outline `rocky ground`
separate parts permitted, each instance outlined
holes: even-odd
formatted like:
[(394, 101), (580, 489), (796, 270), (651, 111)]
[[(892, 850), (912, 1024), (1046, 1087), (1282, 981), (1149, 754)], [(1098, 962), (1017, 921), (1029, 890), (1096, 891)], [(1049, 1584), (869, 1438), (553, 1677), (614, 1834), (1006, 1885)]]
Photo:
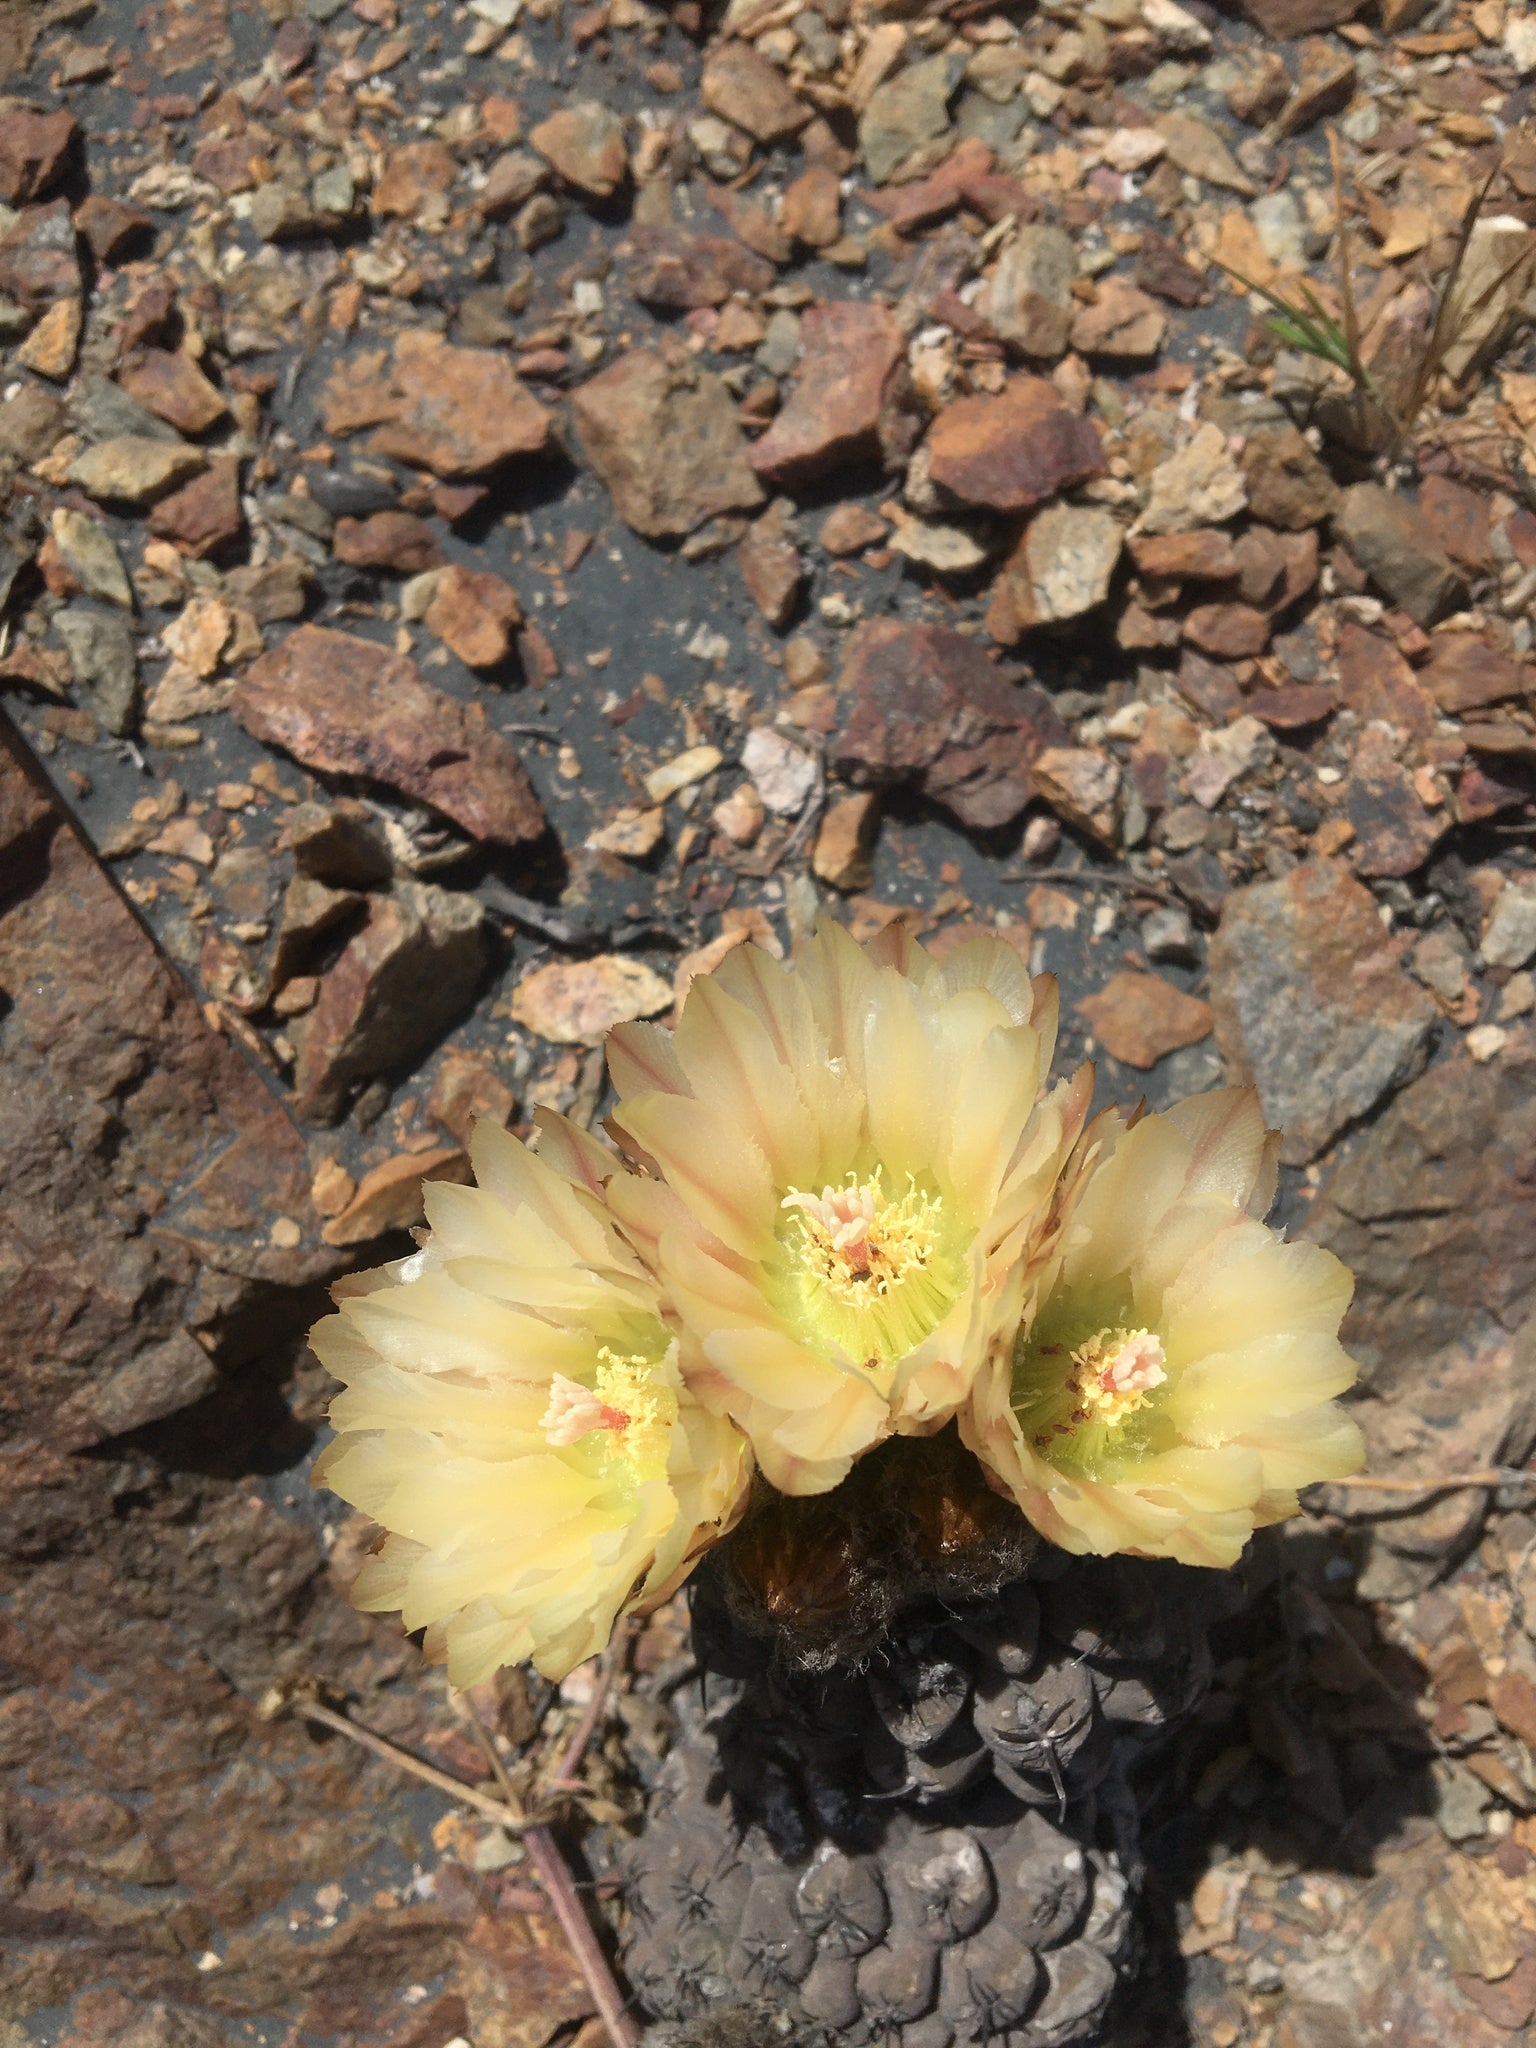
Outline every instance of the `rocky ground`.
[[(1536, 1442), (1536, 667), (1536, 364), (1526, 341), (1524, 235), (1536, 218), (1536, 19), (1497, 0), (1249, 0), (1240, 19), (1198, 0), (907, 3), (508, 0), (10, 0), (0, 29), (0, 802), (0, 1145), (0, 1553), (3, 1575), (0, 2038), (139, 2048), (345, 2037), (367, 2048), (593, 2048), (593, 2006), (520, 1845), (343, 1744), (258, 1711), (275, 1677), (313, 1676), (376, 1730), (472, 1780), (484, 1767), (460, 1717), (392, 1624), (353, 1617), (340, 1594), (369, 1534), (306, 1488), (326, 1387), (300, 1340), (329, 1283), (400, 1248), (428, 1177), (461, 1177), (473, 1117), (602, 1113), (605, 1026), (668, 1012), (690, 976), (748, 938), (784, 951), (825, 912), (868, 934), (898, 918), (942, 948), (981, 925), (1063, 980), (1066, 1054), (1096, 1057), (1104, 1100), (1251, 1077), (1287, 1138), (1286, 1217), (1356, 1267), (1360, 1414), (1385, 1491), (1332, 1488), (1256, 1559), (1253, 1604), (1225, 1636), (1219, 1686), (1169, 1765), (1155, 1859), (1167, 1939), (1146, 2013), (1157, 2043), (1296, 2048), (1536, 2040), (1536, 1489), (1514, 1477)], [(1468, 205), (1491, 177), (1446, 365), (1396, 451), (1274, 335), (1237, 281), (1335, 295), (1338, 141), (1355, 298), (1380, 387), (1405, 390)], [(577, 1814), (595, 1873), (663, 1748), (683, 1623), (671, 1612), (636, 1638), (598, 1712)], [(593, 1697), (587, 1671), (559, 1694), (509, 1678), (488, 1706), (530, 1784)]]

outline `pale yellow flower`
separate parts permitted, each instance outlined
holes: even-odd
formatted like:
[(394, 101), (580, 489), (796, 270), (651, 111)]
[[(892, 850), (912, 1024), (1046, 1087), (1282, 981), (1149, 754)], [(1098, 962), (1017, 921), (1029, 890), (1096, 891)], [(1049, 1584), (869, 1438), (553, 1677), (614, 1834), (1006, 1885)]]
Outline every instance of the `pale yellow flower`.
[(1356, 1377), (1336, 1334), (1353, 1289), (1348, 1269), (1320, 1246), (1285, 1242), (1262, 1221), (1275, 1192), (1274, 1150), (1253, 1090), (1218, 1090), (1140, 1119), (1107, 1112), (1090, 1126), (1059, 1187), (1043, 1256), (1018, 1278), (1020, 1319), (1016, 1337), (997, 1343), (961, 1416), (961, 1431), (1000, 1486), (1051, 1541), (1073, 1553), (1131, 1551), (1210, 1566), (1234, 1563), (1253, 1529), (1296, 1512), (1298, 1487), (1354, 1472), (1363, 1454), (1358, 1428), (1333, 1401)]
[(460, 1688), (524, 1658), (555, 1680), (604, 1646), (619, 1612), (664, 1598), (742, 1508), (751, 1464), (740, 1433), (694, 1400), (678, 1373), (676, 1338), (660, 1316), (655, 1288), (606, 1211), (603, 1188), (619, 1162), (561, 1119), (545, 1118), (540, 1157), (487, 1121), (477, 1127), (471, 1149), (477, 1186), (426, 1185), (429, 1238), (420, 1252), (385, 1271), (377, 1289), (348, 1298), (311, 1335), (317, 1356), (346, 1387), (330, 1408), (338, 1437), (317, 1462), (314, 1475), (391, 1532), (365, 1565), (352, 1595), (365, 1611), (398, 1609)]
[(838, 925), (825, 924), (791, 967), (748, 945), (691, 984), (675, 1030), (628, 1024), (610, 1034), (609, 1061), (619, 1100), (612, 1126), (651, 1176), (614, 1183), (612, 1207), (658, 1277), (683, 1335), (683, 1373), (702, 1401), (740, 1422), (768, 1479), (784, 1493), (816, 1493), (835, 1486), (857, 1456), (888, 1435), (937, 1429), (964, 1399), (1014, 1264), (1085, 1114), (1087, 1077), (1042, 1096), (1055, 1037), (1056, 986), (1046, 977), (1032, 983), (1013, 950), (999, 940), (975, 940), (941, 963), (897, 929), (861, 949)]

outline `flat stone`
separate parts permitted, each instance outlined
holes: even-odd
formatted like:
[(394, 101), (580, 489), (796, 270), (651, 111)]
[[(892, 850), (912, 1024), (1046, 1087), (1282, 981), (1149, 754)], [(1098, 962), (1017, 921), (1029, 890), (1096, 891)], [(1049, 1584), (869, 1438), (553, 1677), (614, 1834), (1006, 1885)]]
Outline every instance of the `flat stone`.
[(851, 501), (843, 501), (829, 511), (818, 533), (819, 544), (830, 556), (840, 558), (861, 552), (884, 542), (890, 530), (885, 520), (868, 508)]
[(1362, 0), (1244, 0), (1244, 12), (1264, 35), (1274, 40), (1296, 40), (1303, 36), (1317, 34), (1350, 20), (1360, 11)]
[(1117, 972), (1101, 990), (1076, 1004), (1094, 1036), (1113, 1059), (1142, 1071), (1150, 1068), (1170, 1052), (1198, 1043), (1210, 1034), (1213, 1019), (1210, 1004), (1184, 992), (1158, 975), (1128, 971)]
[(427, 1104), (429, 1115), (451, 1132), (461, 1147), (468, 1148), (476, 1123), (486, 1117), (503, 1129), (510, 1124), (517, 1106), (517, 1095), (494, 1063), (494, 1057), (452, 1046), (442, 1058)]
[(788, 500), (777, 500), (748, 532), (739, 545), (737, 559), (746, 588), (768, 624), (777, 632), (787, 630), (795, 611), (804, 578), (804, 565), (787, 522), (794, 509)]
[(665, 812), (662, 806), (625, 805), (621, 807), (605, 825), (588, 834), (585, 844), (589, 850), (610, 854), (629, 861), (644, 862), (654, 853), (665, 837)]
[(1298, 73), (1294, 91), (1275, 121), (1274, 132), (1283, 138), (1299, 134), (1323, 117), (1340, 111), (1349, 101), (1355, 89), (1357, 70), (1353, 57), (1321, 37), (1309, 37), (1302, 43)]
[(45, 456), (65, 431), (68, 415), (62, 400), (36, 383), (23, 383), (13, 396), (0, 401), (0, 453), (12, 456), (20, 463), (29, 465)]
[(1251, 605), (1234, 601), (1197, 606), (1186, 615), (1182, 628), (1185, 642), (1211, 657), (1230, 661), (1259, 655), (1267, 648), (1270, 634), (1270, 621), (1265, 612)]
[(137, 401), (184, 434), (199, 434), (226, 416), (228, 407), (224, 397), (189, 356), (168, 350), (144, 349), (133, 353), (117, 371), (117, 382)]
[(1090, 747), (1058, 745), (1043, 749), (1033, 764), (1038, 792), (1059, 818), (1106, 845), (1115, 844), (1120, 776), (1117, 762), (1106, 752)]
[(1343, 493), (1333, 515), (1334, 532), (1380, 590), (1421, 626), (1427, 626), (1465, 600), (1466, 588), (1463, 578), (1442, 549), (1430, 522), (1401, 495), (1373, 482), (1353, 485)]
[(940, 54), (907, 65), (876, 88), (861, 111), (858, 126), (859, 146), (867, 171), (876, 184), (884, 184), (898, 166), (923, 145), (945, 134), (949, 127), (948, 102), (958, 80), (958, 67), (949, 56)]
[(1071, 346), (1082, 355), (1114, 361), (1142, 361), (1158, 353), (1167, 328), (1167, 314), (1149, 295), (1125, 278), (1111, 276), (1098, 289), (1094, 302), (1077, 310), (1070, 329)]
[(1505, 881), (1486, 917), (1480, 940), (1480, 949), (1487, 964), (1495, 968), (1519, 969), (1528, 966), (1536, 956), (1536, 878), (1527, 875)]
[(750, 466), (732, 395), (719, 378), (686, 359), (675, 359), (651, 349), (631, 350), (574, 391), (571, 404), (583, 454), (608, 489), (620, 518), (647, 538), (681, 537), (719, 514), (756, 510), (765, 496)]
[(201, 450), (183, 443), (123, 435), (102, 441), (80, 451), (70, 464), (69, 479), (99, 501), (144, 505), (164, 496), (169, 490), (204, 468), (207, 460)]
[(1330, 516), (1339, 499), (1339, 489), (1303, 435), (1291, 424), (1260, 428), (1247, 437), (1239, 461), (1247, 489), (1249, 508), (1254, 518), (1272, 527), (1294, 531), (1314, 526)]
[(549, 166), (527, 150), (511, 150), (497, 157), (488, 167), (485, 183), (475, 195), (475, 206), (485, 219), (503, 222), (510, 218), (549, 181)]
[(937, 490), (954, 502), (1007, 512), (1023, 511), (1104, 472), (1105, 460), (1098, 432), (1092, 422), (1066, 405), (1048, 381), (1024, 375), (1012, 377), (998, 396), (975, 396), (954, 401), (937, 416), (925, 445), (929, 478)]
[(742, 764), (766, 809), (778, 817), (799, 816), (817, 784), (817, 764), (815, 758), (775, 726), (753, 726), (743, 745)]
[(1491, 510), (1487, 497), (1448, 477), (1431, 474), (1422, 479), (1419, 488), (1419, 508), (1448, 557), (1473, 573), (1486, 571), (1495, 566), (1490, 544)]
[(842, 891), (868, 889), (872, 878), (871, 853), (879, 818), (879, 799), (877, 793), (866, 791), (843, 797), (829, 805), (821, 821), (812, 854), (812, 871), (819, 879)]
[(1138, 570), (1149, 576), (1179, 580), (1222, 581), (1238, 577), (1242, 564), (1230, 535), (1216, 528), (1199, 528), (1168, 534), (1138, 533), (1131, 538), (1130, 547)]
[(900, 401), (906, 358), (906, 340), (890, 308), (872, 302), (832, 300), (809, 306), (801, 319), (796, 379), (787, 401), (747, 458), (758, 475), (776, 486), (791, 489), (836, 470), (882, 460), (893, 443), (891, 413)]
[(1355, 872), (1365, 877), (1406, 877), (1421, 869), (1454, 822), (1445, 805), (1429, 810), (1419, 798), (1410, 775), (1394, 756), (1392, 739), (1378, 727), (1367, 727), (1358, 737), (1351, 762), (1344, 814), (1356, 833), (1348, 852)]
[(964, 825), (984, 830), (1012, 821), (1038, 793), (1031, 769), (1043, 748), (1064, 743), (1068, 736), (1046, 694), (1036, 686), (1011, 684), (971, 639), (938, 625), (881, 617), (861, 624), (851, 637), (838, 688), (846, 709), (841, 726), (828, 745), (833, 768), (856, 786), (908, 785), (955, 814)]
[(71, 605), (54, 616), (53, 628), (68, 654), (75, 683), (106, 730), (119, 736), (133, 730), (138, 692), (137, 658), (131, 628), (120, 612), (103, 612)]
[(1226, 435), (1212, 422), (1204, 422), (1186, 444), (1153, 469), (1147, 506), (1138, 523), (1138, 531), (1147, 534), (1174, 534), (1220, 525), (1236, 516), (1248, 502), (1245, 480), (1229, 449)]
[(1024, 225), (1004, 247), (984, 298), (984, 313), (996, 333), (1026, 356), (1052, 361), (1066, 350), (1076, 306), (1070, 289), (1077, 275), (1077, 247), (1064, 230), (1051, 224)]
[(811, 119), (811, 111), (791, 90), (781, 72), (747, 42), (727, 41), (712, 50), (704, 65), (699, 92), (705, 106), (761, 143), (770, 144), (795, 134)]
[(787, 264), (794, 253), (792, 242), (767, 202), (754, 198), (744, 191), (701, 177), (699, 184), (704, 198), (745, 246), (777, 267)]
[(200, 475), (156, 503), (150, 511), (148, 524), (151, 534), (167, 540), (191, 559), (208, 559), (240, 537), (245, 525), (239, 487), (239, 462), (234, 458), (216, 457)]
[(0, 201), (14, 208), (45, 197), (64, 172), (78, 147), (81, 128), (73, 115), (66, 111), (44, 112), (8, 101), (0, 118)]
[(1528, 665), (1493, 647), (1482, 634), (1442, 633), (1434, 635), (1432, 658), (1419, 673), (1419, 680), (1442, 712), (1453, 717), (1530, 696), (1534, 673)]
[(1165, 142), (1167, 159), (1180, 170), (1218, 187), (1231, 190), (1249, 198), (1255, 197), (1258, 188), (1238, 164), (1227, 145), (1214, 128), (1192, 115), (1172, 111), (1157, 118), (1154, 126)]
[(444, 564), (445, 556), (433, 525), (414, 514), (396, 510), (376, 512), (362, 519), (344, 517), (337, 520), (331, 544), (335, 558), (347, 566), (413, 576)]
[(464, 1186), (472, 1179), (468, 1158), (462, 1147), (439, 1147), (426, 1152), (398, 1154), (365, 1173), (349, 1203), (322, 1227), (322, 1240), (332, 1246), (351, 1246), (368, 1243), (390, 1232), (404, 1231), (422, 1223), (425, 1217), (424, 1185), (441, 1180)]
[(504, 664), (511, 655), (516, 631), (524, 623), (522, 610), (514, 590), (503, 578), (490, 571), (472, 571), (454, 563), (441, 571), (437, 579), (423, 623), (471, 669), (491, 669)]
[(628, 176), (628, 158), (622, 118), (610, 108), (594, 101), (581, 101), (559, 108), (530, 131), (529, 140), (566, 183), (592, 198), (609, 198)]
[(412, 662), (371, 641), (306, 624), (252, 664), (234, 693), (230, 709), (249, 733), (322, 772), (357, 775), (383, 783), (433, 807), (475, 838), (511, 846), (540, 838), (546, 828), (542, 809), (513, 746), (485, 722), (484, 713), (425, 685)]
[(774, 266), (732, 237), (687, 231), (674, 226), (634, 222), (625, 241), (631, 253), (628, 274), (631, 292), (644, 304), (667, 310), (685, 311), (721, 305), (738, 291), (755, 297), (771, 288), (775, 277)]
[(1429, 996), (1401, 970), (1402, 946), (1383, 931), (1372, 894), (1335, 861), (1317, 860), (1301, 864), (1282, 879), (1232, 891), (1208, 950), (1216, 1036), (1233, 1080), (1257, 1085), (1267, 1122), (1283, 1133), (1281, 1155), (1290, 1164), (1304, 1164), (1420, 1069), (1438, 1011)]
[(308, 801), (295, 805), (285, 815), (279, 840), (280, 847), (292, 853), (296, 873), (336, 889), (366, 889), (389, 880), (393, 863), (380, 821), (362, 804), (349, 798), (333, 804)]
[(61, 506), (50, 515), (49, 531), (60, 558), (85, 594), (116, 605), (129, 612), (134, 609), (134, 594), (112, 537), (99, 520)]
[(9, 226), (0, 227), (0, 295), (14, 300), (35, 315), (59, 299), (83, 299), (84, 285), (78, 257), (75, 231), (67, 202), (62, 199), (23, 208)]
[(1363, 723), (1378, 722), (1388, 725), (1404, 740), (1425, 740), (1435, 729), (1437, 710), (1435, 702), (1394, 643), (1353, 621), (1344, 621), (1339, 632), (1336, 660), (1341, 698)]
[(943, 575), (969, 575), (982, 566), (993, 550), (986, 538), (969, 528), (950, 521), (904, 516), (899, 518), (890, 539), (890, 546), (894, 551)]
[(654, 1016), (673, 1007), (673, 986), (638, 959), (608, 954), (581, 961), (551, 963), (522, 976), (513, 992), (510, 1011), (514, 1020), (548, 1041), (563, 1044), (599, 1044), (615, 1024)]
[(328, 433), (346, 433), (373, 424), (371, 446), (376, 452), (423, 468), (444, 479), (461, 480), (486, 475), (516, 458), (541, 454), (549, 444), (552, 417), (516, 376), (505, 357), (487, 350), (453, 346), (429, 329), (408, 326), (397, 337), (390, 367), (377, 352), (338, 366), (322, 395), (322, 414)]
[(333, 1124), (343, 1113), (355, 1087), (401, 1067), (461, 1016), (473, 1001), (485, 963), (484, 910), (476, 899), (411, 880), (400, 880), (389, 895), (369, 898), (367, 922), (321, 979), (319, 997), (301, 1027), (290, 1027), (299, 1039), (294, 1079), (294, 1112), (304, 1121)]
[(987, 619), (988, 634), (1004, 644), (1012, 644), (1026, 629), (1076, 619), (1106, 600), (1122, 547), (1124, 530), (1114, 513), (1102, 508), (1054, 504), (1036, 514), (998, 577)]

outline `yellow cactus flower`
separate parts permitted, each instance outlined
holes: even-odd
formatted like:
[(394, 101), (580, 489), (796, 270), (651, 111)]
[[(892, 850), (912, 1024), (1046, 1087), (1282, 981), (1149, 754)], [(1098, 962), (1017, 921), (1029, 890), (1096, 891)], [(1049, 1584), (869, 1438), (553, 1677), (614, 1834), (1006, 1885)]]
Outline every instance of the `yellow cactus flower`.
[(740, 1433), (694, 1400), (679, 1376), (677, 1340), (660, 1315), (655, 1287), (605, 1211), (604, 1186), (619, 1162), (572, 1126), (545, 1117), (539, 1157), (488, 1121), (477, 1126), (471, 1148), (477, 1186), (426, 1185), (429, 1235), (421, 1251), (376, 1275), (378, 1286), (349, 1298), (311, 1334), (316, 1355), (345, 1386), (329, 1412), (339, 1436), (317, 1462), (314, 1476), (391, 1532), (357, 1579), (352, 1598), (365, 1611), (401, 1609), (406, 1628), (426, 1627), (426, 1648), (460, 1689), (524, 1658), (553, 1680), (605, 1646), (619, 1612), (665, 1598), (743, 1507), (751, 1463)]
[(1032, 983), (1014, 951), (1000, 940), (974, 940), (941, 963), (896, 928), (862, 948), (838, 925), (825, 924), (791, 968), (746, 945), (691, 984), (675, 1029), (632, 1023), (610, 1033), (609, 1062), (619, 1100), (611, 1125), (648, 1174), (614, 1183), (612, 1209), (659, 1279), (683, 1335), (682, 1371), (701, 1401), (739, 1421), (767, 1478), (784, 1493), (830, 1490), (860, 1454), (891, 1433), (927, 1433), (950, 1418), (966, 1394), (1019, 1252), (1086, 1114), (1087, 1076), (1042, 1095), (1055, 1037), (1056, 985), (1045, 976)]
[(1041, 1256), (1018, 1276), (1020, 1319), (1013, 1340), (1001, 1339), (980, 1372), (961, 1420), (962, 1433), (997, 1483), (1050, 1541), (1075, 1553), (1129, 1551), (1217, 1567), (1235, 1562), (1253, 1529), (1296, 1512), (1298, 1487), (1351, 1473), (1363, 1457), (1359, 1430), (1332, 1399), (1354, 1382), (1355, 1367), (1336, 1334), (1354, 1285), (1346, 1267), (1320, 1246), (1285, 1242), (1263, 1222), (1275, 1187), (1274, 1145), (1251, 1089), (1229, 1089), (1193, 1098), (1167, 1112), (1128, 1118), (1113, 1110), (1093, 1121), (1063, 1177)]

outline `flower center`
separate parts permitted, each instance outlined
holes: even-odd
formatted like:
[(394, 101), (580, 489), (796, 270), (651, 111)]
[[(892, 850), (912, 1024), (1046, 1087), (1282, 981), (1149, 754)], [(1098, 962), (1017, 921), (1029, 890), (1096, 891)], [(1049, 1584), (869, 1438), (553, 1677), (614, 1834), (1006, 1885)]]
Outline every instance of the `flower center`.
[(793, 1317), (809, 1340), (838, 1349), (872, 1368), (893, 1363), (921, 1342), (945, 1315), (964, 1285), (964, 1235), (947, 1212), (942, 1194), (908, 1174), (900, 1192), (888, 1187), (883, 1168), (863, 1179), (851, 1171), (840, 1185), (825, 1184), (819, 1193), (791, 1187), (781, 1200), (786, 1219), (779, 1233), (782, 1282), (789, 1294)]
[(1113, 1325), (1097, 1330), (1074, 1346), (1068, 1341), (1049, 1341), (1039, 1329), (1021, 1341), (1015, 1356), (1014, 1407), (1033, 1448), (1058, 1468), (1086, 1477), (1101, 1477), (1106, 1467), (1145, 1448), (1146, 1424), (1125, 1428), (1130, 1419), (1142, 1414), (1150, 1395), (1168, 1380), (1164, 1347), (1158, 1335), (1146, 1328)]
[(597, 1436), (596, 1448), (606, 1464), (621, 1458), (637, 1476), (654, 1476), (666, 1468), (671, 1428), (677, 1417), (676, 1393), (656, 1376), (655, 1361), (640, 1355), (618, 1355), (602, 1345), (592, 1386), (557, 1373), (551, 1377), (549, 1401), (539, 1427), (546, 1442), (554, 1448), (576, 1447)]

